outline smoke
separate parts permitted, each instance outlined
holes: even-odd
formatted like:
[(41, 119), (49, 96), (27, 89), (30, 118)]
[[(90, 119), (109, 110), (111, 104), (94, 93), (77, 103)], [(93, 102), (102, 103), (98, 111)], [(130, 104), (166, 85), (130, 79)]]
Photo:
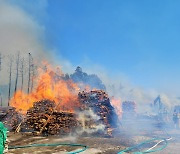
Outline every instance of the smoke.
[(125, 74), (112, 74), (112, 72), (109, 72), (104, 68), (98, 65), (92, 64), (94, 63), (89, 62), (87, 63), (85, 62), (80, 65), (85, 66), (82, 68), (86, 71), (84, 72), (92, 73), (96, 72), (98, 76), (102, 81), (102, 83), (106, 86), (106, 90), (111, 99), (111, 97), (113, 97), (118, 100), (114, 106), (114, 104), (112, 105), (116, 108), (120, 108), (118, 107), (121, 106), (121, 102), (126, 101), (135, 101), (137, 105), (137, 111), (142, 113), (149, 112), (150, 112), (152, 108), (151, 108), (150, 104), (152, 104), (159, 94), (163, 103), (169, 110), (180, 103), (180, 99), (176, 96), (167, 92), (162, 89), (161, 91), (158, 91), (154, 89), (143, 88), (133, 84), (132, 83)]
[[(28, 57), (30, 52), (34, 60), (34, 64), (42, 60), (50, 57), (50, 54), (46, 50), (47, 48), (45, 40), (45, 27), (39, 23), (41, 17), (46, 14), (47, 1), (45, 0), (34, 2), (30, 1), (26, 2), (21, 0), (20, 1), (8, 0), (0, 0), (0, 52), (1, 56), (0, 77), (0, 86), (1, 84), (0, 92), (3, 97), (3, 104), (5, 104), (7, 97), (8, 90), (9, 74), (9, 66), (12, 61), (12, 84), (11, 86), (13, 91), (14, 87), (14, 83), (16, 72), (16, 62), (17, 54), (20, 53), (20, 61), (24, 58), (24, 78), (27, 78), (28, 62)], [(23, 81), (27, 83), (27, 80)], [(36, 13), (36, 17), (35, 14), (33, 14)]]
[[(46, 10), (48, 6), (48, 0), (34, 1), (30, 1), (26, 2), (22, 0), (17, 1), (13, 0), (0, 0), (0, 52), (2, 55), (2, 64), (0, 73), (0, 77), (1, 93), (5, 90), (7, 94), (7, 87), (9, 79), (9, 68), (8, 70), (10, 60), (9, 57), (11, 57), (13, 62), (13, 69), (12, 78), (14, 81), (15, 71), (15, 63), (16, 57), (18, 52), (20, 52), (20, 58), (24, 57), (26, 63), (25, 66), (27, 72), (28, 58), (28, 53), (31, 53), (34, 58), (37, 62), (46, 59), (46, 56), (51, 64), (60, 64), (63, 70), (70, 74), (74, 69), (70, 62), (59, 55), (54, 55), (56, 49), (50, 50), (48, 48), (48, 43), (44, 40), (46, 40), (45, 33), (45, 28), (41, 22), (41, 20), (45, 20), (48, 16)], [(130, 100), (134, 101), (138, 104), (139, 110), (143, 110), (141, 105), (148, 106), (148, 104), (152, 103), (155, 98), (160, 94), (163, 102), (170, 108), (180, 102), (180, 100), (175, 96), (157, 91), (153, 90), (144, 89), (135, 85), (132, 85), (128, 80), (126, 76), (122, 75), (116, 75), (116, 77), (113, 76), (103, 68), (96, 65), (92, 62), (80, 62), (80, 66), (89, 73), (92, 74), (96, 73), (101, 78), (103, 82), (106, 86), (107, 93), (111, 96), (115, 96), (116, 98), (120, 98), (122, 102), (126, 100)]]
[[(25, 11), (20, 4), (21, 3), (16, 3), (15, 1), (11, 1), (7, 0), (7, 1), (0, 0), (0, 52), (1, 53), (3, 58), (2, 60), (2, 64), (1, 69), (2, 67), (1, 76), (1, 84), (7, 84), (8, 80), (7, 75), (7, 67), (9, 63), (9, 57), (12, 57), (14, 63), (17, 53), (19, 52), (21, 57), (24, 57), (26, 60), (28, 56), (28, 53), (31, 53), (37, 60), (37, 61), (41, 58), (45, 57), (47, 53), (45, 50), (44, 38), (44, 34), (45, 28), (37, 22), (33, 16), (32, 16), (26, 12)], [(34, 5), (34, 8), (38, 7), (38, 3), (37, 5)]]
[(137, 111), (140, 112), (150, 112), (151, 108), (150, 104), (152, 104), (157, 96), (160, 95), (162, 103), (169, 109), (170, 109), (176, 105), (180, 102), (175, 96), (154, 90), (150, 89), (146, 89), (133, 85), (129, 84), (131, 83), (118, 81), (121, 79), (117, 80), (113, 80), (108, 82), (105, 81), (106, 89), (110, 96), (114, 96), (117, 98), (121, 98), (121, 100), (122, 102), (127, 100), (131, 101), (135, 101), (137, 104)]
[(79, 136), (80, 135), (84, 133), (86, 133), (90, 134), (95, 133), (99, 131), (104, 132), (105, 127), (106, 126), (101, 123), (100, 123), (99, 119), (100, 121), (100, 117), (94, 113), (92, 109), (87, 109), (89, 110), (85, 110), (81, 112), (79, 112), (77, 118), (79, 122), (80, 120), (81, 126), (82, 124), (82, 129), (78, 131)]
[(21, 8), (17, 5), (14, 4), (9, 1), (0, 1), (0, 34), (1, 32), (0, 39), (0, 50), (5, 54), (13, 54), (19, 51), (25, 54), (29, 52), (36, 55), (38, 58), (38, 56), (42, 56), (44, 54), (43, 50), (44, 50), (43, 38), (45, 28), (39, 24), (38, 23), (33, 17), (28, 14)]

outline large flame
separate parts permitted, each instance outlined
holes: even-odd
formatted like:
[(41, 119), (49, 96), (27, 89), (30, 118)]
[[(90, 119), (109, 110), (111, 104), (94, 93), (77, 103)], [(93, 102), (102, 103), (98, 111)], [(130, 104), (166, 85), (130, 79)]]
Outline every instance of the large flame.
[(38, 71), (37, 82), (36, 86), (32, 92), (28, 94), (25, 93), (21, 91), (17, 91), (14, 95), (10, 101), (10, 105), (25, 114), (27, 110), (32, 107), (34, 102), (40, 101), (44, 99), (48, 99), (53, 101), (58, 105), (58, 109), (60, 110), (73, 112), (74, 108), (79, 106), (77, 95), (79, 89), (77, 85), (70, 80), (68, 79), (64, 79), (60, 71), (59, 70), (59, 74), (55, 73), (55, 71), (49, 67), (45, 70), (41, 69)]

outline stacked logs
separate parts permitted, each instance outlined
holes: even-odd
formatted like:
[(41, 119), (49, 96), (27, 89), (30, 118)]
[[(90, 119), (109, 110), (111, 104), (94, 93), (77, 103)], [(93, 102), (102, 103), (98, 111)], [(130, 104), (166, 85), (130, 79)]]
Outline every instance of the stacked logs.
[(1, 113), (1, 115), (3, 115), (0, 120), (3, 122), (8, 129), (8, 130), (13, 131), (15, 131), (17, 127), (22, 120), (23, 119), (22, 115), (18, 112), (17, 112), (15, 108), (11, 107), (4, 107), (6, 108), (2, 108)]
[[(114, 108), (111, 106), (110, 101), (106, 92), (102, 90), (93, 90), (89, 92), (83, 91), (78, 94), (78, 98), (81, 105), (77, 111), (79, 112), (71, 113), (73, 112), (58, 111), (55, 101), (46, 100), (42, 100), (34, 103), (33, 107), (28, 110), (26, 115), (22, 119), (22, 116), (13, 108), (9, 109), (6, 117), (4, 121), (6, 125), (7, 123), (11, 127), (13, 131), (17, 131), (17, 128), (22, 131), (39, 132), (43, 134), (47, 134), (51, 135), (58, 134), (62, 135), (64, 134), (66, 135), (82, 128), (84, 123), (78, 118), (80, 112), (85, 113), (86, 116), (85, 127), (93, 129), (100, 123), (104, 125), (107, 133), (110, 135), (111, 134), (111, 130), (117, 127), (118, 117), (115, 112)], [(99, 117), (97, 121), (92, 118), (88, 115), (86, 111), (90, 109)]]
[(109, 100), (108, 96), (106, 92), (102, 90), (92, 90), (89, 92), (85, 91), (79, 92), (78, 96), (80, 101), (84, 103), (87, 103), (85, 102), (93, 104), (99, 102), (104, 102)]
[[(73, 131), (77, 126), (77, 121), (74, 114), (69, 112), (59, 112), (55, 110), (55, 104), (53, 101), (47, 100), (41, 100), (43, 101), (36, 102), (35, 101), (34, 106), (27, 111), (27, 117), (26, 122), (25, 122), (28, 127), (29, 128), (34, 130), (38, 132), (42, 131), (43, 134), (51, 134), (49, 135), (59, 134), (64, 135), (62, 134), (67, 134)], [(41, 130), (42, 129), (44, 130)]]
[(102, 90), (93, 90), (89, 92), (84, 91), (80, 92), (79, 91), (78, 97), (80, 101), (83, 105), (83, 107), (81, 107), (81, 110), (84, 110), (90, 108), (94, 111), (94, 113), (100, 117), (100, 121), (105, 125), (107, 130), (111, 129), (112, 128), (116, 128), (118, 123), (118, 117), (114, 109), (110, 103), (110, 101), (106, 92)]

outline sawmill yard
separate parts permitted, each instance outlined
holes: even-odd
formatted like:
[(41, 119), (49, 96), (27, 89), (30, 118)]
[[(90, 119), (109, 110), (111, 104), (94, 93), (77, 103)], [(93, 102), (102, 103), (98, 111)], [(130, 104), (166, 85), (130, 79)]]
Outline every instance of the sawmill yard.
[[(128, 152), (134, 152), (155, 150), (156, 152), (171, 153), (178, 154), (180, 142), (180, 134), (179, 130), (174, 128), (173, 122), (171, 119), (171, 114), (167, 114), (165, 108), (158, 108), (159, 103), (163, 107), (160, 96), (155, 100), (153, 106), (150, 107), (152, 111), (157, 110), (157, 114), (143, 114), (137, 112), (137, 103), (133, 101), (124, 101), (121, 106), (120, 100), (113, 97), (109, 97), (108, 93), (102, 89), (93, 89), (87, 88), (80, 90), (80, 85), (75, 83), (66, 76), (57, 74), (51, 69), (42, 72), (35, 89), (31, 93), (27, 94), (20, 91), (15, 93), (10, 102), (11, 107), (1, 107), (0, 118), (1, 120), (9, 131), (8, 136), (9, 153), (21, 154), (26, 153), (58, 153), (66, 153), (68, 152), (94, 154), (98, 153), (111, 154), (116, 153), (130, 147), (136, 146), (136, 147), (127, 151)], [(79, 66), (75, 72), (80, 76), (84, 74)]]
[(147, 153), (164, 154), (180, 154), (180, 46), (180, 32), (179, 27), (180, 1), (136, 1), (116, 0), (112, 1), (104, 0), (93, 1), (77, 0), (78, 1), (56, 0), (23, 0), (0, 0), (0, 154), (90, 154), (143, 154)]

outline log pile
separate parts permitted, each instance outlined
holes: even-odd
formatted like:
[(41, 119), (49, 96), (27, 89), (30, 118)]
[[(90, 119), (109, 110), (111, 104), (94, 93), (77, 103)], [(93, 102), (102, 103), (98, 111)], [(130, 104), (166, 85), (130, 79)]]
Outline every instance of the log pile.
[(61, 134), (61, 135), (70, 133), (71, 132), (77, 127), (78, 123), (77, 121), (74, 113), (66, 112), (59, 112), (55, 110), (55, 104), (53, 101), (45, 100), (41, 100), (43, 101), (36, 102), (32, 108), (27, 111), (27, 117), (26, 122), (25, 122), (28, 127), (38, 132), (43, 128), (42, 133), (44, 134), (48, 134), (52, 135), (57, 134)]
[(15, 131), (17, 127), (22, 120), (23, 119), (22, 115), (15, 110), (15, 108), (11, 107), (5, 107), (7, 108), (2, 108), (1, 111), (1, 115), (3, 115), (0, 120), (3, 122), (8, 129), (8, 130), (12, 131)]
[[(63, 111), (59, 111), (54, 101), (46, 100), (42, 100), (34, 103), (33, 107), (28, 110), (25, 116), (23, 116), (19, 113), (13, 108), (11, 108), (8, 110), (4, 119), (4, 123), (8, 126), (9, 130), (16, 131), (22, 131), (39, 132), (43, 134), (52, 135), (56, 134), (65, 135), (74, 132), (83, 128), (94, 129), (97, 125), (102, 124), (105, 126), (106, 134), (107, 132), (110, 136), (113, 129), (117, 128), (118, 118), (113, 107), (111, 105), (107, 93), (102, 90), (93, 90), (89, 92), (83, 91), (78, 94), (78, 98), (81, 105), (74, 113), (70, 112)], [(86, 111), (89, 111), (89, 109), (98, 117), (96, 120), (90, 117)], [(79, 118), (79, 113), (84, 113), (85, 117), (85, 121), (83, 123)]]
[(100, 117), (100, 121), (105, 125), (107, 130), (110, 130), (112, 128), (116, 128), (118, 123), (118, 117), (114, 109), (110, 103), (110, 101), (106, 92), (102, 90), (93, 90), (89, 92), (84, 91), (80, 92), (79, 91), (78, 97), (80, 101), (83, 105), (82, 104), (81, 110), (86, 110), (87, 108), (91, 108), (94, 112), (94, 113)]

